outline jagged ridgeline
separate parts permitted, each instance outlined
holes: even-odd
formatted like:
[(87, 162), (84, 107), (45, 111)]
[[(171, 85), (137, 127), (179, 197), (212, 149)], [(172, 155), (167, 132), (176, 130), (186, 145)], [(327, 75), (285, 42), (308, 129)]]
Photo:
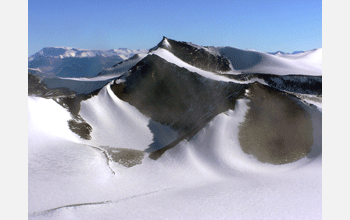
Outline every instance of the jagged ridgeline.
[(226, 72), (230, 70), (230, 63), (228, 59), (220, 55), (210, 53), (205, 47), (201, 47), (191, 44), (185, 42), (181, 42), (173, 40), (163, 37), (163, 39), (156, 47), (151, 49), (150, 52), (159, 48), (162, 48), (167, 50), (174, 54), (177, 57), (187, 63), (200, 69), (217, 73)]
[(285, 91), (303, 94), (315, 95), (322, 96), (322, 76), (314, 76), (296, 75), (292, 75), (280, 76), (272, 74), (267, 74), (251, 73), (249, 74), (241, 74), (237, 75), (227, 74), (222, 74), (226, 77), (242, 81), (258, 79), (262, 80), (267, 84), (272, 87), (280, 90)]

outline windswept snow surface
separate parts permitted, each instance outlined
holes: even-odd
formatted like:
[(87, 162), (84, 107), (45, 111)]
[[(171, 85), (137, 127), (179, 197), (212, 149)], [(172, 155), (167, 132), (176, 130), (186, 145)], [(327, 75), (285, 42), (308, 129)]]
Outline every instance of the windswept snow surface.
[(169, 129), (155, 122), (151, 122), (149, 118), (142, 114), (134, 107), (116, 97), (110, 88), (110, 83), (100, 91), (98, 95), (81, 103), (81, 108), (80, 115), (94, 128), (91, 135), (92, 137), (91, 143), (96, 146), (107, 146), (115, 148), (123, 148), (141, 150), (146, 150), (154, 140), (153, 134), (151, 133), (150, 126), (151, 123), (157, 124), (157, 130), (168, 130), (170, 134), (164, 134), (170, 137), (176, 138), (176, 133), (169, 128)]
[[(321, 155), (302, 159), (293, 163), (282, 165), (263, 164), (252, 157), (243, 153), (238, 142), (238, 128), (248, 108), (246, 99), (238, 100), (234, 111), (230, 110), (218, 115), (188, 142), (184, 141), (174, 148), (169, 150), (158, 160), (151, 160), (146, 155), (141, 164), (128, 168), (113, 162), (108, 163), (108, 159), (102, 150), (104, 146), (145, 150), (154, 138), (149, 126), (150, 120), (133, 107), (117, 98), (110, 89), (108, 84), (95, 96), (81, 103), (81, 116), (94, 128), (91, 141), (81, 140), (68, 129), (66, 122), (70, 117), (69, 113), (54, 101), (35, 97), (28, 97), (29, 159), (29, 219), (309, 219), (321, 219)], [(169, 141), (177, 135), (169, 128), (162, 136)], [(320, 111), (312, 109), (314, 123), (320, 123)], [(318, 129), (315, 135), (322, 135)]]
[(231, 47), (210, 47), (210, 51), (220, 54), (228, 58), (231, 62), (233, 69), (231, 74), (250, 73), (262, 73), (280, 75), (301, 75), (322, 76), (322, 48), (295, 54), (286, 54), (278, 53), (275, 55), (267, 53), (257, 51), (253, 50), (243, 50)]

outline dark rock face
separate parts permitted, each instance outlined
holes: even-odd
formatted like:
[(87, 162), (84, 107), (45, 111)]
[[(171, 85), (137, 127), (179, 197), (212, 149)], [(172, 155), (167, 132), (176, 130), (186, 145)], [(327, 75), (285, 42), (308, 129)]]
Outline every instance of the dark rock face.
[(60, 97), (54, 100), (63, 107), (67, 109), (70, 112), (72, 119), (68, 121), (68, 123), (70, 130), (78, 135), (83, 139), (89, 140), (91, 139), (90, 132), (91, 134), (93, 128), (79, 115), (81, 105), (80, 104), (81, 102), (90, 98), (96, 95), (97, 95), (100, 90), (100, 89), (97, 90), (87, 95), (76, 95), (72, 97)]
[(239, 138), (240, 144), (244, 152), (252, 155), (262, 162), (276, 164), (283, 164), (293, 162), (307, 156), (311, 152), (311, 148), (313, 143), (313, 128), (310, 115), (294, 97), (258, 83), (253, 83), (248, 87), (249, 93), (248, 97), (250, 100), (249, 109), (245, 116), (246, 120), (240, 125)]
[(46, 93), (48, 89), (42, 84), (40, 78), (37, 76), (30, 73), (28, 73), (28, 95), (36, 95), (45, 94), (45, 91)]
[(68, 121), (68, 124), (71, 131), (77, 134), (83, 139), (90, 140), (91, 138), (90, 134), (92, 130), (92, 127), (86, 122), (81, 118), (79, 121), (77, 118), (75, 118), (73, 119)]
[(229, 74), (222, 74), (222, 75), (232, 79), (240, 80), (244, 81), (256, 78), (258, 79), (262, 79), (270, 86), (277, 89), (297, 93), (315, 95), (322, 95), (322, 76), (313, 76), (293, 75), (279, 76), (271, 74), (261, 74), (257, 73), (255, 74), (252, 73), (248, 74), (233, 75)]
[(72, 117), (72, 119), (68, 121), (68, 125), (71, 131), (75, 133), (81, 137), (81, 138), (89, 140), (91, 138), (90, 134), (93, 128), (79, 115), (81, 101), (85, 100), (97, 94), (99, 90), (94, 91), (94, 92), (87, 95), (78, 95), (70, 91), (66, 88), (54, 89), (48, 89), (42, 82), (38, 76), (28, 73), (28, 95), (33, 95), (44, 98), (52, 98), (56, 102), (69, 111)]
[[(150, 153), (149, 157), (155, 160), (161, 157), (163, 153), (179, 144), (182, 140), (189, 140), (203, 128), (217, 115), (230, 109), (234, 110), (237, 98), (249, 98), (248, 109), (245, 116), (246, 120), (241, 124), (238, 138), (243, 151), (254, 156), (263, 163), (282, 164), (293, 162), (309, 155), (313, 144), (313, 127), (310, 114), (304, 109), (304, 105), (294, 96), (287, 92), (316, 95), (322, 95), (322, 76), (283, 76), (255, 73), (235, 75), (225, 74), (230, 68), (230, 61), (235, 69), (243, 69), (255, 65), (261, 60), (261, 56), (231, 48), (222, 48), (220, 52), (223, 56), (211, 54), (206, 48), (164, 38), (154, 49), (163, 48), (169, 51), (182, 60), (198, 68), (209, 71), (233, 79), (244, 81), (256, 78), (264, 80), (268, 86), (259, 83), (241, 84), (212, 80), (168, 62), (157, 55), (149, 55), (140, 61), (138, 55), (113, 67), (125, 68), (126, 73), (113, 79), (112, 90), (117, 97), (135, 107), (143, 114), (150, 118), (153, 123), (170, 126), (176, 135), (159, 144), (155, 138), (154, 146), (150, 145), (146, 151), (117, 148), (106, 148), (106, 152), (110, 155), (112, 160), (126, 167), (131, 167), (141, 163), (146, 153)], [(28, 94), (48, 98), (52, 98), (71, 113), (72, 119), (68, 121), (69, 128), (83, 139), (91, 139), (90, 135), (93, 128), (79, 115), (81, 102), (97, 94), (110, 80), (96, 82), (82, 83), (69, 82), (69, 80), (53, 79), (48, 78), (41, 81), (39, 77), (29, 73), (28, 78)], [(71, 91), (79, 87), (88, 87), (79, 93)], [(45, 82), (57, 87), (53, 88), (46, 86)], [(156, 132), (152, 131), (152, 123), (149, 128), (156, 138)], [(243, 59), (247, 62), (239, 62), (235, 59)], [(126, 62), (132, 62), (130, 66), (125, 67)], [(122, 82), (116, 83), (118, 79), (126, 79)]]
[(267, 83), (271, 86), (279, 89), (298, 93), (316, 95), (322, 95), (322, 76), (295, 76), (289, 75), (291, 76), (264, 76), (262, 77), (265, 81)]
[(45, 85), (38, 76), (30, 73), (28, 73), (28, 95), (32, 95), (41, 97), (46, 98), (66, 97), (73, 96), (75, 95), (75, 93), (66, 88), (62, 88), (50, 89), (45, 86)]
[[(205, 49), (200, 47), (196, 47), (189, 44), (185, 42), (181, 42), (169, 39), (164, 37), (162, 41), (158, 44), (157, 48), (161, 48), (166, 49), (185, 62), (200, 69), (217, 73), (225, 72), (230, 71), (230, 62), (226, 58), (219, 55), (215, 55), (209, 52)], [(167, 41), (171, 46), (165, 46), (163, 41)]]
[(234, 108), (236, 99), (243, 96), (246, 85), (215, 81), (206, 78), (170, 63), (155, 55), (149, 55), (131, 69), (124, 83), (114, 84), (110, 87), (116, 95), (121, 99), (136, 107), (142, 113), (155, 121), (169, 126), (179, 132), (179, 137), (175, 142), (191, 138), (213, 118), (220, 113)]
[[(236, 99), (244, 97), (250, 99), (249, 109), (246, 115), (246, 120), (240, 125), (239, 139), (242, 149), (246, 154), (251, 154), (262, 162), (277, 164), (289, 163), (305, 157), (310, 153), (313, 142), (313, 128), (309, 113), (302, 107), (297, 98), (278, 89), (257, 83), (249, 84), (239, 84), (211, 80), (170, 63), (155, 55), (149, 55), (130, 70), (129, 74), (125, 78), (125, 83), (113, 84), (110, 89), (121, 99), (136, 107), (141, 112), (155, 121), (169, 126), (179, 132), (178, 138), (166, 146), (150, 153), (149, 158), (158, 159), (163, 153), (172, 148), (185, 139), (190, 139), (217, 115), (229, 109), (234, 109)], [(292, 80), (296, 89), (300, 82), (308, 83), (305, 78), (297, 80)], [(265, 76), (261, 78), (273, 80), (275, 76)], [(244, 95), (247, 88), (250, 95)], [(289, 80), (288, 76), (284, 81)], [(319, 83), (315, 79), (315, 84)]]
[(113, 161), (125, 167), (132, 167), (139, 164), (142, 164), (142, 161), (144, 158), (145, 153), (142, 151), (133, 149), (121, 148), (115, 148), (103, 147), (101, 148), (106, 148), (106, 150), (112, 161)]

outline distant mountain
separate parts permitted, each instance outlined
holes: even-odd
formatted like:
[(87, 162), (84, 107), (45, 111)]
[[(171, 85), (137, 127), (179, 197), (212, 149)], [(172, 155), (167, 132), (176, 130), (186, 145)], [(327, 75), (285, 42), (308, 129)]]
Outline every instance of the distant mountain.
[(290, 54), (295, 54), (304, 53), (306, 51), (295, 51)]
[(106, 50), (98, 50), (80, 49), (69, 47), (46, 47), (28, 58), (28, 66), (30, 71), (35, 74), (39, 74), (45, 76), (74, 77), (93, 77), (105, 69), (110, 67), (139, 53), (146, 53), (148, 50), (131, 50), (126, 48)]
[(278, 51), (274, 52), (268, 52), (268, 53), (273, 55), (280, 54), (284, 55), (287, 54), (297, 54), (306, 52), (304, 51), (295, 51), (291, 53), (287, 53), (282, 51)]

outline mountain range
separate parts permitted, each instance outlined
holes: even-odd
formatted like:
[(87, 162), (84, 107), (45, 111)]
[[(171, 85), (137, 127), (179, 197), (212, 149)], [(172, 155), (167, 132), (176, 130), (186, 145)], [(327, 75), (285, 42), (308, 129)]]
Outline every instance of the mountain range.
[(37, 74), (45, 76), (74, 77), (91, 77), (95, 76), (103, 70), (103, 69), (111, 67), (115, 64), (130, 58), (136, 54), (141, 53), (147, 53), (147, 50), (132, 50), (124, 48), (107, 50), (98, 50), (80, 49), (69, 47), (46, 47), (28, 58), (28, 66), (30, 71)]
[[(278, 53), (274, 54), (228, 47), (202, 46), (163, 37), (159, 44), (149, 50), (136, 52), (123, 61), (118, 61), (96, 73), (73, 73), (63, 76), (56, 72), (43, 73), (39, 66), (41, 74), (28, 71), (28, 145), (29, 219), (65, 219), (69, 217), (79, 219), (321, 219), (322, 204), (322, 48), (293, 54)], [(83, 56), (102, 57), (97, 50), (94, 56), (88, 51), (78, 52), (72, 48), (56, 49), (41, 52), (56, 59), (77, 59)], [(38, 60), (38, 54), (28, 62)]]

